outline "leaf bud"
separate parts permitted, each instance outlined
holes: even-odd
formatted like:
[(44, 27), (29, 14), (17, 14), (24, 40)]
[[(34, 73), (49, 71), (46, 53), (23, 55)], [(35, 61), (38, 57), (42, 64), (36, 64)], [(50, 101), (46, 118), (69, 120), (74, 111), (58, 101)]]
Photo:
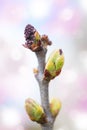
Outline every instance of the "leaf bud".
[(32, 99), (28, 98), (25, 102), (25, 108), (28, 115), (32, 121), (35, 121), (39, 123), (44, 123), (45, 121), (45, 114), (42, 107)]
[(50, 106), (50, 110), (52, 114), (53, 117), (56, 117), (58, 114), (61, 108), (61, 102), (57, 99), (53, 98), (51, 101)]
[(61, 49), (57, 50), (56, 50), (52, 52), (52, 53), (49, 57), (45, 67), (44, 74), (44, 79), (49, 80), (53, 79), (54, 78), (59, 75), (63, 66), (64, 62), (64, 57), (63, 53)]

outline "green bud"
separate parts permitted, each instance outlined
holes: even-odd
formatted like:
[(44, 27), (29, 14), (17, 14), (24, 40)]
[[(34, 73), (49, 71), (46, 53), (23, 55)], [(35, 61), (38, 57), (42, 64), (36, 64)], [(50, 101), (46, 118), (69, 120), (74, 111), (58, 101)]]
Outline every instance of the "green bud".
[(44, 74), (44, 79), (49, 80), (53, 79), (54, 78), (59, 75), (63, 66), (64, 62), (64, 57), (63, 53), (61, 49), (57, 50), (56, 50), (53, 52), (52, 53), (48, 59), (48, 60), (45, 67)]
[(38, 41), (41, 39), (41, 38), (38, 32), (36, 31), (34, 35), (35, 36), (35, 40)]
[(31, 100), (30, 98), (26, 100), (25, 103), (25, 108), (28, 115), (32, 121), (35, 121), (39, 123), (43, 123), (45, 120), (45, 115), (42, 107), (32, 99)]
[(59, 112), (61, 108), (61, 102), (57, 99), (53, 98), (51, 101), (50, 105), (50, 109), (52, 114), (52, 116), (56, 117)]

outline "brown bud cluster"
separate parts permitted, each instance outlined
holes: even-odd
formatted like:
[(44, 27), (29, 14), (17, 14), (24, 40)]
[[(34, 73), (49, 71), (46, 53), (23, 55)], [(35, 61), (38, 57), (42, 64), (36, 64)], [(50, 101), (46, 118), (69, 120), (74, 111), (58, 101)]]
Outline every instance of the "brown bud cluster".
[(25, 44), (23, 44), (24, 47), (30, 49), (34, 52), (42, 50), (42, 49), (47, 47), (47, 45), (51, 45), (51, 41), (49, 40), (47, 35), (43, 35), (41, 36), (38, 32), (32, 25), (28, 24), (25, 28), (24, 32), (25, 40), (26, 40)]

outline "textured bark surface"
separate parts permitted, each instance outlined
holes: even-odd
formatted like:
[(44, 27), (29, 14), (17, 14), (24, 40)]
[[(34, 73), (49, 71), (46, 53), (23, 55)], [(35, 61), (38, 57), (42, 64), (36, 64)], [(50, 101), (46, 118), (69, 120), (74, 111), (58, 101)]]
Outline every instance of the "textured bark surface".
[(53, 119), (52, 115), (50, 111), (49, 102), (49, 81), (48, 81), (43, 78), (44, 77), (43, 73), (44, 75), (45, 60), (47, 50), (45, 49), (46, 50), (43, 49), (42, 51), (36, 52), (36, 54), (38, 62), (38, 72), (35, 76), (39, 85), (40, 91), (41, 100), (41, 104), (43, 108), (46, 115), (46, 123), (42, 124), (41, 123), (42, 130), (53, 130), (54, 118)]

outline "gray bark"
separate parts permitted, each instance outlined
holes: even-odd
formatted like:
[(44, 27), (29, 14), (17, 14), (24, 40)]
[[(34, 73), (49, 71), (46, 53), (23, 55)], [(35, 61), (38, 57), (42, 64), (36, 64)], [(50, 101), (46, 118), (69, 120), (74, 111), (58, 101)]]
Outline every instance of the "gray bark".
[(46, 115), (46, 118), (47, 122), (43, 124), (41, 124), (42, 130), (53, 130), (54, 119), (51, 114), (49, 104), (49, 81), (45, 81), (47, 80), (43, 79), (44, 75), (43, 76), (44, 72), (45, 64), (46, 51), (48, 51), (43, 49), (42, 51), (36, 52), (36, 54), (38, 62), (38, 71), (39, 71), (37, 75), (35, 76), (38, 82), (40, 90), (41, 102), (41, 104), (43, 108)]

